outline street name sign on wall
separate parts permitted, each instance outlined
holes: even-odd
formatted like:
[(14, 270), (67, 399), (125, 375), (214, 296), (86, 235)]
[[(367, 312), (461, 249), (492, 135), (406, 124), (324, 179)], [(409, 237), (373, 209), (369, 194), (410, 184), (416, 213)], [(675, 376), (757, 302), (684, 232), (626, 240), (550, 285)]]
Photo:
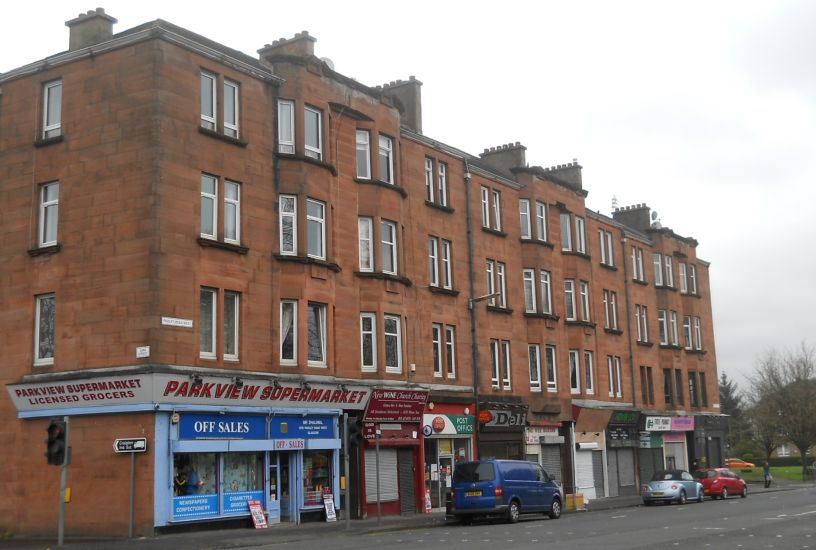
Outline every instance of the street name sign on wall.
[(116, 453), (124, 453), (145, 452), (147, 447), (146, 442), (146, 438), (125, 438), (113, 440), (113, 448)]

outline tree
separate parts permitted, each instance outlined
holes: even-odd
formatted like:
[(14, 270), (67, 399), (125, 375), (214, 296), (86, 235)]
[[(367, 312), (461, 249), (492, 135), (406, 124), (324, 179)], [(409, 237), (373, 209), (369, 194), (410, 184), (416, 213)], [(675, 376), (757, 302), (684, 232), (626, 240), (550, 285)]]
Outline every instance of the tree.
[(746, 415), (744, 399), (736, 384), (733, 380), (729, 379), (726, 373), (722, 372), (720, 377), (719, 388), (719, 399), (721, 412), (729, 416), (729, 433), (726, 440), (726, 446), (730, 449), (734, 449), (748, 436), (749, 428)]
[(807, 450), (816, 443), (816, 354), (813, 348), (807, 346), (803, 343), (797, 351), (781, 354), (773, 350), (767, 353), (759, 362), (751, 379), (752, 421), (753, 436), (766, 452), (767, 458), (779, 443), (789, 441), (798, 449), (802, 458), (803, 476), (807, 465), (805, 459)]

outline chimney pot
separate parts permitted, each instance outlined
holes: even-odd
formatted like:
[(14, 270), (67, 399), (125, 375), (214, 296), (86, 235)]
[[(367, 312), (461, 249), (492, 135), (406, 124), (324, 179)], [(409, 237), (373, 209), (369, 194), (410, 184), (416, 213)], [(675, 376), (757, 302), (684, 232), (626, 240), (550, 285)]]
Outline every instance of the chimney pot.
[(69, 27), (70, 31), (69, 38), (69, 50), (72, 51), (84, 48), (110, 40), (113, 35), (113, 25), (118, 21), (111, 16), (106, 14), (103, 8), (96, 8), (96, 10), (89, 10), (83, 14), (79, 14), (77, 18), (68, 21), (64, 24)]

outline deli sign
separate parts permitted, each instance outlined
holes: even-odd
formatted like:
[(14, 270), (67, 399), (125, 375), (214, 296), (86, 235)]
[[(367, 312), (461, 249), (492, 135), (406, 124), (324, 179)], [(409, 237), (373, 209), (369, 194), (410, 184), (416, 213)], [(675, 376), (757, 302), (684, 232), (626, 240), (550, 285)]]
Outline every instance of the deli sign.
[(427, 390), (376, 389), (375, 389), (373, 389), (364, 417), (364, 422), (373, 422), (418, 423), (422, 421), (428, 394)]
[(478, 422), (486, 427), (522, 427), (526, 425), (526, 413), (518, 410), (492, 410), (486, 409), (479, 412)]

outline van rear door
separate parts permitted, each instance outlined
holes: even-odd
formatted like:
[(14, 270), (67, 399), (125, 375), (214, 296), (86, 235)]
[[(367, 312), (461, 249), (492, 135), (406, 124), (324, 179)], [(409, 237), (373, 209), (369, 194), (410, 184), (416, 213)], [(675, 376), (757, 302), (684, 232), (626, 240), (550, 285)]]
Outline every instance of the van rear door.
[(454, 508), (458, 510), (479, 509), (492, 509), (496, 504), (495, 490), (497, 481), (494, 464), (490, 462), (467, 462), (457, 464), (453, 476), (453, 486), (455, 490)]

